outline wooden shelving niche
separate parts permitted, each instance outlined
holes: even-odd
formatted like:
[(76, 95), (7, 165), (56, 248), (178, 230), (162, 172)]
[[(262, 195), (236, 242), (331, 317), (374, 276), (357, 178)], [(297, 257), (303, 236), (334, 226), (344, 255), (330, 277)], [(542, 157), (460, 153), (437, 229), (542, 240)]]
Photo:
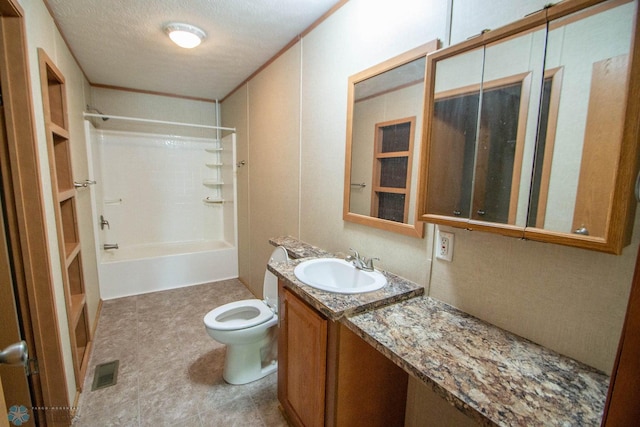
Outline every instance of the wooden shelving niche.
[(71, 158), (71, 151), (66, 104), (65, 79), (60, 71), (43, 50), (39, 49), (40, 74), (42, 89), (45, 121), (53, 197), (56, 209), (56, 219), (60, 259), (62, 271), (68, 324), (77, 390), (81, 391), (89, 357), (91, 342), (91, 331), (89, 326), (86, 302), (79, 230), (77, 221), (76, 190), (74, 186)]

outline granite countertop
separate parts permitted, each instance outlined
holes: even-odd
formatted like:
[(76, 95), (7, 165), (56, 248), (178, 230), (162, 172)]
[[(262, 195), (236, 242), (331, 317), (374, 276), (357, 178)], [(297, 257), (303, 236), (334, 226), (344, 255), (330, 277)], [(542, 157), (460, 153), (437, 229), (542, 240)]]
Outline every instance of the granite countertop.
[(601, 372), (478, 319), (430, 297), (418, 297), (342, 320), (345, 325), (406, 371), (421, 380), (449, 402), (482, 424), (506, 426), (525, 425), (600, 426), (609, 381), (609, 377)]

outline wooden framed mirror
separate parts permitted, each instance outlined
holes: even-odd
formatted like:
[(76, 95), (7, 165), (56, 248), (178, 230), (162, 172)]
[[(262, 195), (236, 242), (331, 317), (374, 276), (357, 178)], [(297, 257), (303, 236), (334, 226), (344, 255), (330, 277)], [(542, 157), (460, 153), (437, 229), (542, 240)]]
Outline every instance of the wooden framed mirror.
[(349, 221), (410, 236), (423, 238), (425, 225), (417, 220), (416, 202), (417, 198), (417, 176), (420, 142), (422, 135), (422, 113), (424, 106), (424, 88), (426, 55), (437, 49), (439, 43), (435, 40), (354, 75), (349, 78), (348, 93), (343, 220)]

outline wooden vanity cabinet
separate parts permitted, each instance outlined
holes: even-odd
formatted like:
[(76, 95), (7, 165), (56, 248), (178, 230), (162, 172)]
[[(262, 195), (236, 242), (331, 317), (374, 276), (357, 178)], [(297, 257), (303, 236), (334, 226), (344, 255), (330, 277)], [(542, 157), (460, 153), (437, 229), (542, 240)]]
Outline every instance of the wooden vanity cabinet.
[(325, 411), (325, 396), (327, 345), (327, 320), (305, 303), (300, 300), (288, 290), (284, 289), (279, 295), (279, 305), (280, 327), (278, 347), (278, 397), (290, 422), (297, 426), (318, 427), (324, 425)]
[(285, 287), (281, 280), (279, 286), (279, 306), (280, 324), (278, 356), (278, 397), (288, 421), (295, 426), (404, 426), (408, 374), (339, 322), (329, 320)]

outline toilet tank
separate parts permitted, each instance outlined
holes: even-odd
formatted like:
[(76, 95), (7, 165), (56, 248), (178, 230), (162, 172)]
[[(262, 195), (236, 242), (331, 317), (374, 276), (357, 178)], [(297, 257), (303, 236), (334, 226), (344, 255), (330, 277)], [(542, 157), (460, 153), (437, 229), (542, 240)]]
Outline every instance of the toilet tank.
[[(277, 312), (278, 312), (278, 284), (277, 277), (267, 269), (265, 269), (265, 273), (263, 285), (263, 297), (265, 302)], [(273, 261), (278, 262), (288, 262), (289, 258), (286, 249), (282, 246), (278, 246), (272, 253), (269, 262)]]

